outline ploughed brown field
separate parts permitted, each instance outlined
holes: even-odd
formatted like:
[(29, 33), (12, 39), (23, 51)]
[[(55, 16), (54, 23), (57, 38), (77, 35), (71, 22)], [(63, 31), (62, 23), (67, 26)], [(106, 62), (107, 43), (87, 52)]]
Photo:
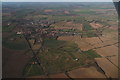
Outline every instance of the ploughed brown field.
[(114, 56), (112, 57), (108, 57), (108, 61), (109, 59), (111, 63), (113, 63), (116, 67), (120, 67), (118, 65), (118, 56)]
[(4, 60), (3, 59), (3, 63), (2, 67), (4, 68), (2, 68), (4, 76), (3, 74), (3, 78), (7, 78), (5, 77), (10, 78), (12, 78), (17, 77), (15, 78), (23, 77), (22, 74), (24, 72), (22, 72), (24, 68), (24, 67), (28, 62), (30, 60), (31, 56), (26, 55), (25, 56), (24, 51), (12, 50), (8, 49), (3, 47), (3, 53), (5, 54), (2, 55)]
[(96, 68), (94, 67), (90, 67), (88, 68), (81, 68), (75, 69), (69, 72), (68, 71), (68, 75), (72, 78), (106, 78), (106, 76), (102, 73), (98, 72)]
[(104, 48), (95, 49), (96, 52), (100, 55), (104, 57), (111, 56), (118, 56), (118, 47), (117, 47), (113, 45), (112, 46), (102, 47)]
[(96, 61), (99, 66), (100, 68), (101, 66), (101, 68), (105, 73), (107, 77), (116, 78), (118, 77), (118, 68), (107, 59), (105, 58), (97, 58), (95, 59)]

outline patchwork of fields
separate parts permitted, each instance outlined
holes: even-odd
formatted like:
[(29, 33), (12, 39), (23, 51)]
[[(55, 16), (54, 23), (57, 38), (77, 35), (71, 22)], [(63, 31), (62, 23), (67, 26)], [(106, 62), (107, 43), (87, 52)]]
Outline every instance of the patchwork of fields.
[[(118, 78), (118, 71), (120, 68), (118, 65), (118, 28), (117, 18), (114, 6), (110, 3), (55, 3), (57, 4), (51, 3), (32, 3), (34, 4), (26, 3), (22, 4), (18, 3), (14, 4), (14, 3), (8, 4), (10, 3), (3, 3), (3, 42), (2, 40), (3, 46), (3, 78), (10, 78), (14, 77), (18, 78), (20, 77), (25, 78), (23, 77), (30, 78), (68, 78), (72, 79), (83, 78), (105, 78), (103, 79), (112, 78)], [(20, 4), (18, 5), (15, 4)]]

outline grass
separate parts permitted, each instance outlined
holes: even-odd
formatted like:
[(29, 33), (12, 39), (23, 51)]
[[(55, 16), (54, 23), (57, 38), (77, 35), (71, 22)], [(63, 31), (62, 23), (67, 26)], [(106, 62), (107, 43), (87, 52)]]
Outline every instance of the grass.
[(92, 34), (83, 34), (82, 37), (88, 37), (86, 38), (91, 37), (97, 37), (97, 35), (90, 33)]
[(37, 64), (32, 64), (33, 60), (34, 61), (33, 57), (29, 62), (30, 63), (26, 65), (23, 71), (23, 75), (26, 76), (35, 76), (44, 74), (44, 71), (43, 71), (41, 66)]
[(14, 26), (3, 26), (2, 29), (3, 32), (11, 32), (14, 28)]
[(85, 51), (82, 53), (88, 55), (88, 58), (93, 59), (101, 56), (99, 55), (94, 51), (92, 50), (87, 50), (89, 51)]
[(78, 11), (73, 11), (70, 13), (77, 14), (91, 14), (92, 15), (97, 13), (94, 11), (92, 11), (88, 9), (85, 9), (81, 10), (81, 9)]
[(86, 21), (83, 22), (84, 30), (92, 30), (93, 28), (89, 25), (90, 24)]
[(43, 73), (43, 72), (40, 66), (36, 64), (32, 65), (31, 63), (31, 65), (27, 65), (26, 69), (24, 73), (25, 73), (24, 76), (33, 76), (42, 75)]
[[(65, 71), (73, 69), (73, 68), (81, 66), (86, 65), (85, 61), (88, 60), (94, 59), (95, 57), (99, 57), (99, 55), (98, 55), (93, 51), (92, 50), (81, 53), (77, 50), (79, 50), (78, 45), (73, 42), (69, 42), (58, 40), (54, 40), (48, 39), (45, 41), (45, 45), (44, 45), (46, 48), (45, 47), (46, 51), (44, 52), (39, 54), (40, 59), (43, 66), (45, 67), (46, 71), (46, 72), (51, 73), (65, 72)], [(80, 59), (78, 61), (74, 60), (76, 59)]]
[(79, 62), (74, 62), (74, 59), (76, 59), (76, 56), (72, 53), (77, 53), (78, 49), (76, 44), (75, 43), (65, 42), (67, 41), (53, 40), (46, 40), (45, 43), (45, 45), (48, 50), (48, 52), (45, 52), (40, 54), (40, 58), (42, 63), (45, 67), (48, 73), (50, 73), (63, 72), (74, 67), (75, 66), (79, 65)]
[[(14, 34), (6, 38), (3, 38), (3, 40), (2, 43), (4, 47), (10, 48), (10, 49), (14, 49), (14, 50), (25, 50), (25, 49), (28, 49), (28, 45), (25, 39), (24, 39), (25, 38), (19, 35), (16, 35)], [(10, 40), (10, 38), (16, 39), (15, 40)], [(21, 38), (20, 38), (21, 37)]]
[(65, 32), (80, 32), (80, 30), (76, 29), (62, 29), (58, 31)]
[(53, 39), (46, 39), (44, 45), (51, 48), (55, 48), (59, 47), (59, 45), (64, 43), (66, 41), (62, 41), (58, 40), (60, 41)]
[(83, 35), (81, 36), (86, 37), (97, 37), (96, 33), (95, 35), (96, 31), (88, 30), (90, 31), (83, 32)]

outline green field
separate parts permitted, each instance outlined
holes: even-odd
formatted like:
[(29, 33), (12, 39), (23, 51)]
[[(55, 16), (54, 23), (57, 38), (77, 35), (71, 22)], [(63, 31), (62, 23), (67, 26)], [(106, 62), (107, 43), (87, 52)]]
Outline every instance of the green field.
[(44, 72), (41, 66), (37, 64), (33, 64), (33, 62), (35, 62), (34, 58), (32, 58), (28, 63), (23, 70), (23, 75), (26, 76), (32, 76), (43, 75), (44, 73)]
[[(83, 53), (79, 52), (79, 48), (76, 46), (78, 45), (72, 42), (70, 42), (55, 40), (48, 40), (50, 39), (46, 40), (44, 45), (46, 48), (45, 47), (45, 52), (43, 53), (39, 53), (40, 60), (42, 65), (44, 66), (47, 73), (53, 73), (64, 72), (68, 70), (70, 70), (77, 67), (82, 66), (87, 64), (85, 62), (88, 60), (92, 60), (97, 57), (101, 57), (98, 55), (93, 51), (92, 50), (83, 52), (81, 52)], [(38, 66), (36, 65), (31, 65), (34, 67), (31, 67), (31, 72), (32, 73), (28, 75), (30, 76), (32, 74), (37, 75), (41, 74), (37, 72), (33, 72), (35, 71), (34, 68)], [(30, 66), (26, 68), (29, 69), (30, 67)], [(76, 59), (80, 59), (78, 60), (76, 62)]]
[[(4, 37), (2, 43), (4, 47), (6, 47), (10, 49), (17, 50), (24, 50), (28, 49), (28, 45), (25, 39), (22, 35), (11, 34), (11, 35), (5, 38)], [(12, 40), (11, 41), (11, 39), (12, 39)]]

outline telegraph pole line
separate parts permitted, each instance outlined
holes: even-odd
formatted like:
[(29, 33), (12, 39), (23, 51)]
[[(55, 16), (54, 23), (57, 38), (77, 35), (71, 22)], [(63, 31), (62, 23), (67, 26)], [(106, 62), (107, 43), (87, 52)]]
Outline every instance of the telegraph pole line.
[[(24, 33), (23, 35), (28, 44), (31, 51), (32, 51), (33, 57), (31, 58), (34, 58), (37, 63), (41, 68), (43, 72), (47, 75), (47, 72), (45, 71), (45, 67), (42, 65), (40, 60), (38, 56), (37, 58), (37, 55), (41, 49), (42, 47), (37, 50), (37, 52), (33, 52), (35, 51), (33, 50), (28, 38)], [(43, 41), (42, 44), (41, 46), (43, 46)]]

